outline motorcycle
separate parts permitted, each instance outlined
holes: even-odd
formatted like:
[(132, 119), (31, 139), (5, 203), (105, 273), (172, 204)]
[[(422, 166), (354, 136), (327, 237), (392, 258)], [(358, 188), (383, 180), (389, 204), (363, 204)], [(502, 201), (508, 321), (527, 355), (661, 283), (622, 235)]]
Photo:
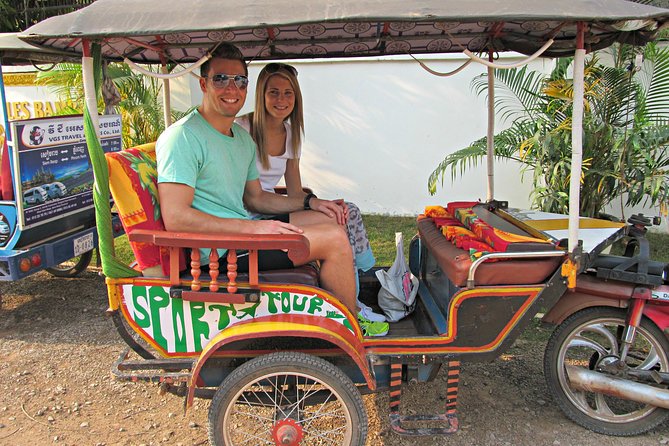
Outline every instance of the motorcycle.
[(544, 360), (544, 372), (547, 385), (560, 408), (572, 421), (590, 430), (609, 435), (635, 435), (657, 427), (669, 418), (669, 345), (667, 330), (669, 326), (669, 265), (649, 259), (649, 244), (645, 234), (649, 226), (659, 223), (659, 219), (635, 215), (629, 219), (626, 233), (627, 243), (623, 255), (599, 254), (579, 277), (574, 292), (568, 292), (543, 318), (544, 322), (558, 324), (547, 344)]

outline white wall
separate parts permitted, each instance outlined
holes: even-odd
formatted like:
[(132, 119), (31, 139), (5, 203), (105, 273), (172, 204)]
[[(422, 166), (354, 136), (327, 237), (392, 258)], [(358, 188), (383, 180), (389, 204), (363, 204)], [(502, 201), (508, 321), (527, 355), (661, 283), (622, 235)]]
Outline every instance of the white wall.
[[(486, 68), (472, 63), (463, 71), (451, 77), (438, 77), (428, 73), (410, 58), (394, 57), (380, 63), (376, 60), (298, 61), (291, 63), (297, 68), (305, 105), (305, 136), (301, 166), (304, 185), (311, 187), (322, 197), (335, 198), (342, 197), (357, 204), (364, 212), (400, 215), (414, 215), (421, 212), (426, 205), (443, 204), (455, 200), (486, 199), (485, 166), (472, 169), (452, 183), (449, 174), (435, 196), (429, 196), (426, 179), (446, 154), (464, 147), (486, 134), (486, 98), (471, 91), (470, 84), (474, 77), (485, 72)], [(522, 183), (516, 166), (497, 163), (496, 198), (509, 201), (520, 208), (529, 206), (528, 196), (531, 189), (531, 175)], [(174, 86), (175, 108), (185, 109), (188, 102), (178, 95), (192, 93), (190, 104), (200, 103), (201, 97), (194, 80), (189, 78), (190, 86)], [(451, 71), (461, 65), (465, 59), (446, 56), (424, 58), (430, 68), (443, 72)], [(243, 113), (253, 110), (255, 81), (263, 63), (253, 63), (250, 68), (251, 85)], [(530, 68), (541, 69), (549, 62), (535, 62)]]

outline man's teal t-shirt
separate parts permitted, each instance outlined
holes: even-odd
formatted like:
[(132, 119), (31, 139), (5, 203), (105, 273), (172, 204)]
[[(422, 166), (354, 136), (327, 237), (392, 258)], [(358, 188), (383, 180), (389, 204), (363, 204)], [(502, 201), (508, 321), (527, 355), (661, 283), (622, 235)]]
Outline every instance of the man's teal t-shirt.
[(249, 217), (243, 203), (243, 195), (246, 182), (258, 178), (255, 156), (255, 144), (250, 135), (238, 124), (233, 124), (232, 131), (233, 137), (224, 135), (212, 127), (199, 113), (197, 109), (169, 127), (159, 138), (156, 144), (158, 183), (180, 183), (194, 188), (193, 208), (218, 217), (248, 219)]

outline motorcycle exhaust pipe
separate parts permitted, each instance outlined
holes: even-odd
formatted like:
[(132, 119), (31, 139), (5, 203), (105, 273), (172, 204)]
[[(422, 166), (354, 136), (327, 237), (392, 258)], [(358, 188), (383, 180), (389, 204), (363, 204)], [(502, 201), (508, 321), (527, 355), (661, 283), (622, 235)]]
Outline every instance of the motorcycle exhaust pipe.
[(600, 393), (624, 399), (668, 409), (669, 409), (669, 389), (663, 389), (625, 379), (615, 377), (580, 367), (566, 365), (565, 368), (571, 385), (574, 389), (590, 392)]

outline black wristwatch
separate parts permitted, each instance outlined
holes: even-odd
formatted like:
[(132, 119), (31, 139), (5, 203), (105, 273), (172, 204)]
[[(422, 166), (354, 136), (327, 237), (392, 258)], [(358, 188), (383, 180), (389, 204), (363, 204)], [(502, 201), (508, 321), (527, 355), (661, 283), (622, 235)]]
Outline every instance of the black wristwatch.
[(310, 210), (311, 208), (309, 203), (312, 198), (317, 198), (317, 196), (313, 193), (309, 193), (305, 196), (304, 200), (303, 205), (304, 210)]

